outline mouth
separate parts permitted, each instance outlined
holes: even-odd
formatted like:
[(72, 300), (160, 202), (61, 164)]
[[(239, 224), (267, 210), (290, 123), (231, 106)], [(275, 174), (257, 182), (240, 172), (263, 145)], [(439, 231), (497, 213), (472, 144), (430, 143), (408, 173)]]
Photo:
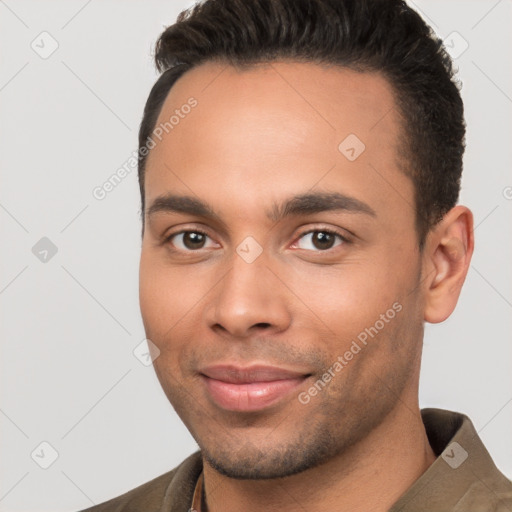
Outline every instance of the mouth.
[(231, 411), (248, 412), (258, 411), (274, 405), (288, 396), (301, 385), (312, 374), (308, 374), (270, 366), (255, 366), (243, 368), (230, 365), (221, 365), (208, 367), (201, 370), (200, 375), (210, 399), (220, 408)]

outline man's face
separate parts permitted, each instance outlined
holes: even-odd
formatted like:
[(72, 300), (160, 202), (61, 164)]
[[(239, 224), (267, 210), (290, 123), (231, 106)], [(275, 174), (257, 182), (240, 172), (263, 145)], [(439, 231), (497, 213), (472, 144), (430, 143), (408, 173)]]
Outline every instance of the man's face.
[[(161, 352), (153, 363), (167, 397), (200, 446), (207, 462), (222, 473), (235, 478), (272, 478), (300, 472), (336, 456), (367, 435), (395, 410), (416, 405), (423, 315), (423, 297), (419, 286), (422, 265), (415, 225), (413, 184), (398, 168), (397, 157), (400, 123), (390, 86), (380, 75), (314, 65), (280, 62), (239, 71), (228, 65), (206, 63), (184, 74), (170, 90), (156, 126), (175, 116), (171, 127), (149, 154), (145, 181), (146, 221), (140, 268), (140, 303), (146, 334)], [(217, 217), (208, 216), (207, 212), (175, 211), (167, 200), (147, 216), (156, 199), (166, 195), (187, 196), (207, 204)], [(286, 212), (282, 205), (294, 197), (320, 193), (345, 195), (340, 208), (325, 210), (326, 200), (295, 201)], [(183, 108), (192, 96), (197, 102), (193, 108)]]

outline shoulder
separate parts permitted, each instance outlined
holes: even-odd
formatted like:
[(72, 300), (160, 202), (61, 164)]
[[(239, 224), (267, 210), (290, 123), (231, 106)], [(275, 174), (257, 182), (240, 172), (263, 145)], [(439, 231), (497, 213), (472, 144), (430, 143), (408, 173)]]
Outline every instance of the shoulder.
[(453, 509), (453, 512), (467, 512), (471, 511), (478, 512), (508, 512), (512, 510), (512, 482), (500, 473), (493, 476), (490, 479), (484, 475), (476, 475), (476, 480), (470, 484), (467, 490), (464, 494), (457, 502)]
[(428, 408), (421, 410), (422, 418), (430, 444), (437, 458), (392, 507), (390, 512), (413, 512), (426, 511), (447, 512), (503, 512), (512, 510), (512, 483), (496, 466), (469, 417), (462, 413), (439, 409)]
[(175, 476), (176, 468), (175, 469), (157, 477), (121, 495), (82, 511), (80, 512), (127, 512), (133, 510), (146, 510), (148, 511), (159, 510), (167, 489)]
[(191, 455), (175, 468), (121, 495), (104, 502), (83, 510), (79, 512), (159, 512), (164, 504), (169, 511), (178, 510), (187, 510), (191, 501), (196, 481), (202, 469), (202, 462), (199, 450)]

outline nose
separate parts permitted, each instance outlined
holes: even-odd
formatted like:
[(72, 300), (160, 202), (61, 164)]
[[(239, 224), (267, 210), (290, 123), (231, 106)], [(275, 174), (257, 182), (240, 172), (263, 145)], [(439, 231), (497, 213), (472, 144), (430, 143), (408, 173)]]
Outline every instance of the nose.
[(232, 267), (224, 276), (214, 289), (211, 299), (206, 309), (206, 319), (210, 328), (237, 338), (247, 338), (262, 330), (267, 334), (281, 332), (287, 329), (291, 322), (291, 317), (287, 302), (286, 287), (267, 266), (267, 260), (262, 255), (252, 263), (248, 263), (235, 253)]

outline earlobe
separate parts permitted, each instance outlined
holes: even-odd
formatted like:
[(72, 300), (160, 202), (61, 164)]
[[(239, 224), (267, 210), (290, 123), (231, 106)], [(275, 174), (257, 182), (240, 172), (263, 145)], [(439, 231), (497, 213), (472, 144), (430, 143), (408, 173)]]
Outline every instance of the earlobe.
[(471, 211), (463, 206), (457, 206), (449, 211), (429, 235), (429, 239), (425, 249), (428, 266), (432, 275), (426, 282), (424, 320), (431, 323), (439, 323), (448, 318), (455, 308), (461, 289), (466, 277), (474, 247), (473, 224), (473, 217)]

